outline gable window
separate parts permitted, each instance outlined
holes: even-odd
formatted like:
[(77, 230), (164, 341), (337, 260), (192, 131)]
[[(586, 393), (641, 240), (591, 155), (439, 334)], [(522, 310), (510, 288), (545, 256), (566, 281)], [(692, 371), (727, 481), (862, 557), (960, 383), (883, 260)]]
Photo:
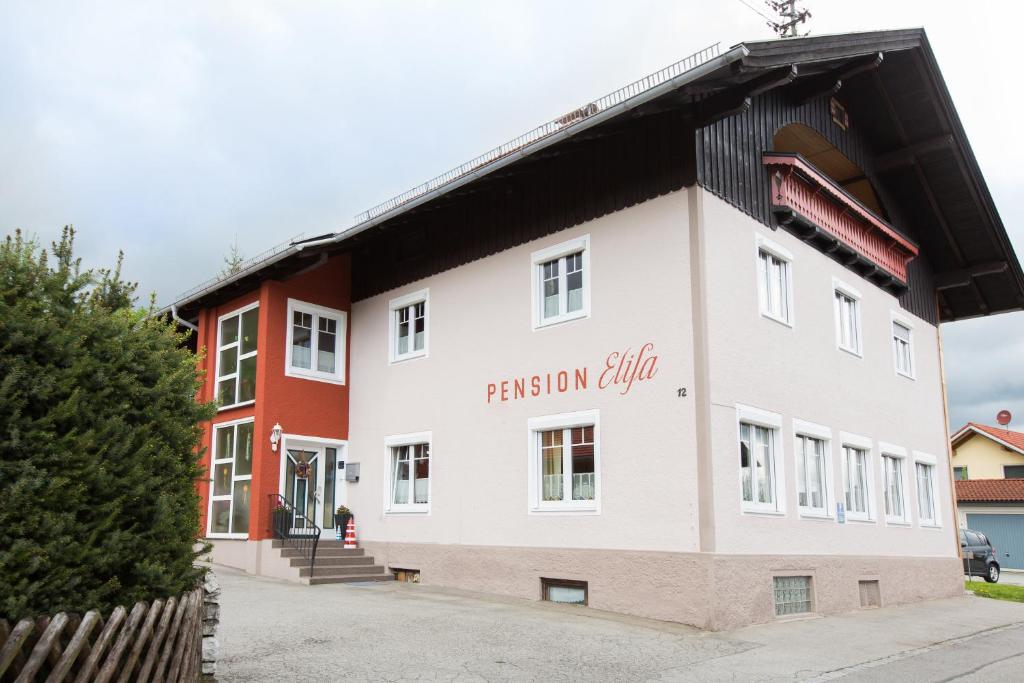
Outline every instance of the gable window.
[(259, 310), (256, 303), (244, 308), (220, 317), (218, 321), (217, 358), (216, 368), (217, 386), (217, 401), (221, 409), (255, 401), (256, 361)]
[(781, 417), (758, 409), (737, 406), (739, 422), (739, 439), (740, 481), (742, 508), (747, 511), (758, 512), (780, 512), (783, 508), (777, 484), (784, 479), (779, 475), (779, 434), (781, 426)]
[(869, 464), (870, 440), (843, 433), (841, 437), (843, 442), (841, 465), (842, 469), (846, 515), (848, 519), (855, 520), (868, 521), (872, 519), (871, 470)]
[(589, 278), (589, 234), (533, 253), (531, 257), (533, 271), (533, 323), (535, 329), (541, 327), (588, 316), (590, 311)]
[(390, 513), (427, 513), (430, 508), (431, 433), (421, 433), (389, 437), (386, 441), (389, 477), (385, 510)]
[(862, 349), (860, 309), (860, 294), (855, 290), (834, 280), (835, 323), (838, 347), (855, 355), (862, 356)]
[(1003, 467), (1005, 479), (1024, 479), (1024, 465), (1004, 465)]
[(828, 476), (829, 446), (830, 430), (826, 427), (794, 419), (794, 431), (796, 435), (795, 452), (798, 507), (801, 513), (819, 516), (829, 516)]
[(915, 468), (918, 509), (918, 521), (921, 526), (938, 526), (937, 503), (935, 492), (935, 463), (927, 460), (922, 461), (923, 456), (915, 454)]
[(428, 353), (429, 332), (428, 327), (429, 289), (425, 289), (391, 300), (389, 304), (389, 358), (392, 363), (417, 358), (426, 357)]
[(881, 458), (882, 466), (884, 497), (886, 521), (899, 524), (907, 522), (906, 497), (904, 480), (903, 463), (905, 456), (905, 450), (892, 448), (884, 451)]
[(758, 235), (758, 288), (760, 312), (764, 316), (787, 325), (792, 325), (792, 297), (791, 268), (792, 256), (786, 251)]
[(965, 465), (961, 467), (954, 467), (953, 470), (955, 480), (969, 480), (968, 469)]
[(208, 519), (208, 534), (213, 537), (244, 537), (248, 536), (251, 495), (253, 429), (254, 421), (247, 421), (215, 426), (211, 462), (211, 478), (210, 505)]
[(531, 418), (528, 423), (530, 437), (531, 501), (531, 511), (597, 511), (599, 495), (599, 470), (598, 415), (596, 411)]
[(345, 382), (345, 351), (347, 316), (345, 312), (289, 299), (287, 312), (289, 324), (287, 335), (288, 354), (285, 371), (286, 375), (341, 384)]
[(895, 368), (897, 373), (912, 379), (914, 378), (912, 334), (911, 328), (907, 325), (894, 319), (892, 325), (893, 344)]

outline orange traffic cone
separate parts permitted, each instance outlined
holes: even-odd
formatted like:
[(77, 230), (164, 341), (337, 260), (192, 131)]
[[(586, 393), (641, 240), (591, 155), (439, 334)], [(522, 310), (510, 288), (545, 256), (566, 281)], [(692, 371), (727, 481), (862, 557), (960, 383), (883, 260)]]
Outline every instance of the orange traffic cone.
[(356, 549), (357, 547), (355, 530), (354, 519), (350, 518), (347, 525), (344, 542), (344, 549)]

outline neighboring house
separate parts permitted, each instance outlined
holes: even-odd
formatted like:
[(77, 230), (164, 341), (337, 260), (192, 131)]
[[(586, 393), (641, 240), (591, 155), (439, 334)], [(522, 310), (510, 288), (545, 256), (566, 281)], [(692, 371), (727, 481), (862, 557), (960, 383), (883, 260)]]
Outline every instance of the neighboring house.
[(958, 480), (1001, 479), (1024, 479), (1024, 433), (1010, 430), (1003, 427), (988, 426), (969, 422), (951, 437), (953, 456), (954, 478)]
[(997, 557), (1002, 569), (1024, 569), (1024, 433), (1009, 430), (1005, 428), (968, 423), (951, 437), (960, 526), (985, 533), (997, 550)]
[[(202, 484), (204, 530), (217, 561), (260, 573), (280, 573), (271, 537), (271, 503), (280, 495), (323, 528), (333, 526), (333, 506), (343, 502), (355, 513), (361, 545), (383, 566), (424, 583), (561, 601), (717, 629), (801, 613), (824, 613), (959, 594), (962, 588), (943, 402), (939, 323), (1022, 308), (1024, 279), (922, 29), (746, 42), (719, 54), (714, 47), (587, 105), (358, 216), (354, 228), (274, 249), (233, 276), (196, 287), (167, 310), (196, 329), (208, 381), (202, 398), (220, 400), (220, 413), (205, 429), (211, 482)], [(320, 576), (347, 578), (337, 567)]]

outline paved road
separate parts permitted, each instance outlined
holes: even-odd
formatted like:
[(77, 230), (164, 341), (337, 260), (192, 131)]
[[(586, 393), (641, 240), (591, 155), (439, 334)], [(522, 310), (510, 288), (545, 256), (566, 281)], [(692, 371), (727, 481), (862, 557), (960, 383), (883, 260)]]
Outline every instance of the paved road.
[(1024, 605), (970, 596), (823, 618), (812, 618), (750, 627), (727, 633), (708, 633), (684, 626), (571, 607), (492, 597), (404, 584), (310, 587), (253, 577), (223, 567), (217, 570), (222, 587), (221, 657), (218, 681), (455, 680), (631, 681), (636, 680), (762, 681), (847, 679), (855, 681), (1017, 681), (1024, 666)]

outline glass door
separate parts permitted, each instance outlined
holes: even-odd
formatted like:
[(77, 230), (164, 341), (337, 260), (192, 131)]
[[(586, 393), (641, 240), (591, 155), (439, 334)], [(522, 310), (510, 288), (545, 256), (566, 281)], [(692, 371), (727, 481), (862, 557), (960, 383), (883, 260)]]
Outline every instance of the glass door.
[(291, 527), (292, 533), (301, 533), (308, 525), (305, 519), (316, 521), (321, 507), (323, 484), (323, 471), (321, 454), (320, 450), (291, 448), (287, 452), (284, 496), (295, 507)]

